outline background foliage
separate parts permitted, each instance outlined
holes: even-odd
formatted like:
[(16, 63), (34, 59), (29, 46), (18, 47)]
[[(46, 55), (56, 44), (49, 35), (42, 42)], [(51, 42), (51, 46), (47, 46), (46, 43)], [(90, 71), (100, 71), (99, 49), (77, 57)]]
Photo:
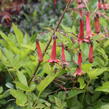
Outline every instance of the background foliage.
[[(64, 42), (65, 48), (66, 59), (69, 63), (69, 66), (64, 69), (60, 64), (56, 64), (52, 66), (47, 62), (50, 57), (52, 43), (49, 47), (44, 57), (44, 60), (35, 76), (34, 81), (30, 82), (36, 67), (38, 63), (38, 59), (36, 50), (35, 46), (36, 42), (36, 37), (40, 42), (42, 51), (44, 51), (45, 46), (47, 42), (50, 38), (53, 32), (53, 29), (56, 25), (58, 19), (62, 12), (65, 7), (66, 2), (61, 0), (57, 2), (57, 6), (54, 10), (53, 1), (49, 0), (42, 0), (38, 2), (31, 1), (30, 0), (28, 4), (24, 4), (21, 11), (20, 11), (18, 16), (13, 14), (11, 17), (13, 23), (8, 27), (3, 27), (1, 24), (0, 39), (0, 108), (3, 109), (108, 109), (109, 107), (109, 62), (109, 42), (108, 37), (105, 37), (105, 34), (108, 34), (108, 25), (109, 21), (103, 17), (100, 18), (101, 27), (101, 31), (99, 34), (95, 34), (95, 37), (92, 38), (94, 46), (94, 63), (89, 63), (87, 58), (88, 56), (88, 49), (89, 45), (86, 43), (82, 43), (80, 48), (83, 54), (83, 59), (82, 68), (85, 73), (84, 75), (75, 77), (74, 73), (77, 67), (75, 63), (71, 61), (72, 59), (77, 63), (77, 56), (79, 49), (79, 45), (75, 42), (77, 39), (76, 35), (78, 34), (79, 29), (79, 15), (74, 11), (69, 10), (65, 15), (60, 27), (56, 33), (57, 37), (58, 37), (57, 42), (57, 58), (61, 60), (61, 50), (60, 43)], [(97, 1), (93, 0), (88, 3), (89, 10), (93, 13), (97, 4)], [(94, 16), (93, 18), (93, 14), (91, 17), (91, 26), (94, 33), (94, 29), (93, 22)], [(106, 15), (108, 19), (109, 14), (108, 11), (100, 11)], [(76, 2), (71, 3), (71, 8), (76, 7)], [(72, 37), (75, 40), (72, 43)], [(107, 28), (107, 33), (105, 32)]]

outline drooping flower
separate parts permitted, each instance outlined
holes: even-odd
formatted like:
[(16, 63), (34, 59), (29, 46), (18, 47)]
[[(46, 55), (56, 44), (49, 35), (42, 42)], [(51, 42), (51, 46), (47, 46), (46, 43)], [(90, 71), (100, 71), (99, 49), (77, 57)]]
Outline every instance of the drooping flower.
[(102, 0), (102, 7), (105, 11), (106, 9), (106, 5), (104, 1), (105, 0)]
[(102, 4), (100, 1), (101, 0), (98, 0), (98, 9), (102, 9), (107, 10), (109, 9), (109, 4), (107, 4), (103, 1), (105, 0), (102, 0)]
[(66, 61), (65, 52), (64, 48), (65, 50), (64, 45), (64, 44), (62, 44), (62, 48), (61, 57), (62, 65), (66, 66), (67, 64), (68, 66), (68, 62)]
[(90, 14), (91, 13), (87, 12), (86, 17), (86, 38), (83, 40), (86, 42), (90, 42), (90, 39), (93, 35), (91, 31), (90, 18)]
[(100, 0), (98, 0), (98, 9), (101, 9), (101, 5)]
[(81, 66), (78, 66), (74, 74), (74, 76), (80, 76), (84, 74), (84, 72), (82, 70)]
[(54, 6), (54, 8), (56, 8), (57, 0), (53, 0)]
[(94, 59), (93, 48), (93, 44), (91, 43), (89, 47), (89, 54), (88, 59), (90, 63), (93, 63)]
[(92, 33), (91, 32), (90, 19), (90, 13), (88, 12), (86, 16), (86, 37), (89, 38), (90, 38)]
[(56, 58), (56, 37), (54, 37), (53, 40), (53, 46), (52, 47), (50, 59), (47, 61), (51, 63), (56, 63), (60, 61), (57, 59)]
[(78, 65), (74, 74), (75, 76), (79, 76), (83, 74), (85, 73), (83, 72), (81, 67), (82, 61), (82, 55), (81, 50), (78, 55)]
[(100, 26), (99, 15), (97, 13), (94, 19), (95, 32), (98, 33), (100, 32)]
[(78, 42), (81, 43), (84, 39), (84, 20), (82, 19), (80, 19), (80, 28), (78, 36)]
[(36, 40), (36, 48), (38, 56), (38, 61), (41, 62), (43, 61), (43, 56), (40, 45), (38, 40)]

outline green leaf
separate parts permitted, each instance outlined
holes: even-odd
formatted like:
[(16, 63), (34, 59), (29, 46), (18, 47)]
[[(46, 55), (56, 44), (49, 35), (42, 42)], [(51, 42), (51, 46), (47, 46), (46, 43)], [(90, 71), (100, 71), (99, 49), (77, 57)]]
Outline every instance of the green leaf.
[(85, 72), (89, 72), (92, 68), (92, 64), (82, 64), (82, 70)]
[(48, 74), (48, 75), (45, 79), (40, 82), (41, 83), (37, 85), (37, 89), (39, 92), (39, 96), (49, 84), (59, 75), (59, 71), (58, 73), (52, 73)]
[(5, 84), (7, 88), (14, 88), (14, 85), (11, 83), (8, 82)]
[(72, 90), (68, 92), (68, 96), (67, 99), (71, 99), (73, 97), (77, 96), (79, 94), (84, 92), (84, 90), (74, 89), (72, 89)]
[(103, 85), (97, 88), (96, 87), (96, 91), (108, 92), (109, 94), (109, 81), (108, 81), (104, 83), (103, 84)]
[(104, 46), (105, 48), (109, 46), (109, 40), (107, 40), (106, 42), (105, 40)]
[(24, 38), (23, 34), (19, 28), (18, 30), (18, 27), (14, 24), (12, 24), (12, 27), (16, 36), (16, 38), (18, 42), (18, 43), (20, 46), (23, 41), (23, 36)]
[(105, 104), (103, 105), (98, 109), (109, 109), (109, 104)]
[(25, 76), (23, 73), (23, 72), (18, 71), (17, 74), (17, 76), (19, 80), (23, 85), (28, 86), (26, 77)]
[(91, 79), (95, 79), (100, 75), (106, 71), (108, 71), (108, 69), (106, 68), (101, 68), (97, 69), (93, 69), (88, 72), (88, 74), (90, 78)]
[(10, 95), (9, 90), (7, 90), (2, 94), (0, 94), (0, 99), (2, 99), (8, 97)]
[(57, 107), (56, 109), (64, 109), (64, 106), (62, 101), (60, 101), (62, 100), (56, 97), (53, 98), (55, 98), (55, 102)]
[(7, 34), (4, 34), (4, 33), (0, 31), (0, 33), (1, 37), (5, 40), (6, 44), (2, 44), (4, 45), (8, 44), (8, 46), (4, 46), (7, 48), (13, 51), (13, 52), (18, 54), (19, 52), (18, 48), (17, 48), (15, 43), (11, 41), (13, 40), (9, 39), (10, 38), (5, 35)]
[(20, 106), (25, 106), (25, 105), (27, 102), (27, 97), (22, 91), (11, 89), (10, 92), (11, 95), (16, 98), (16, 104)]
[(79, 79), (78, 77), (78, 81), (80, 85), (80, 89), (83, 89), (86, 85), (84, 80), (81, 76)]
[(30, 91), (29, 87), (27, 86), (26, 86), (20, 82), (15, 82), (17, 88), (23, 91), (28, 91), (26, 92)]
[(3, 91), (3, 87), (0, 87), (0, 95)]
[(17, 88), (23, 91), (29, 92), (33, 91), (36, 87), (36, 84), (35, 83), (31, 83), (30, 86), (31, 87), (26, 86), (23, 84), (19, 82), (15, 82)]

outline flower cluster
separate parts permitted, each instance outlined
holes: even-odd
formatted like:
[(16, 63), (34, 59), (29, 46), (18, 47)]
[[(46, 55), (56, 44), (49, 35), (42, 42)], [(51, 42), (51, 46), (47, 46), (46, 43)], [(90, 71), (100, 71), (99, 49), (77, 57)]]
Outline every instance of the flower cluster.
[[(77, 0), (78, 8), (77, 7), (79, 14), (80, 17), (79, 22), (79, 32), (77, 36), (79, 48), (78, 55), (77, 54), (78, 59), (76, 63), (77, 65), (77, 66), (76, 70), (74, 74), (75, 76), (79, 76), (85, 73), (82, 70), (82, 61), (83, 63), (82, 58), (83, 58), (82, 56), (82, 52), (80, 48), (82, 43), (87, 43), (89, 45), (89, 49), (88, 58), (89, 63), (93, 63), (94, 61), (94, 47), (92, 38), (94, 35), (93, 31), (92, 33), (91, 24), (91, 19), (90, 21), (91, 13), (89, 11), (85, 11), (85, 6), (82, 5), (84, 5), (83, 0)], [(61, 60), (57, 59), (56, 55), (56, 51), (57, 43), (56, 45), (57, 37), (55, 36), (53, 36), (52, 41), (53, 41), (50, 57), (51, 58), (47, 61), (52, 64), (58, 63), (62, 63), (61, 64), (64, 68), (69, 65), (69, 64), (66, 59), (65, 52), (65, 46), (62, 42), (61, 47), (62, 47), (61, 54)], [(96, 12), (94, 17), (94, 21), (95, 33), (98, 34), (100, 33), (100, 19), (99, 21), (100, 16), (98, 12)], [(42, 54), (40, 46), (38, 41), (36, 41), (36, 47), (38, 55), (38, 59), (40, 63), (41, 62), (43, 61), (43, 54)], [(98, 9), (107, 9), (107, 3), (106, 5), (103, 1), (105, 0), (98, 0)], [(54, 0), (54, 5), (56, 5), (56, 0)], [(85, 15), (85, 20), (84, 18)]]

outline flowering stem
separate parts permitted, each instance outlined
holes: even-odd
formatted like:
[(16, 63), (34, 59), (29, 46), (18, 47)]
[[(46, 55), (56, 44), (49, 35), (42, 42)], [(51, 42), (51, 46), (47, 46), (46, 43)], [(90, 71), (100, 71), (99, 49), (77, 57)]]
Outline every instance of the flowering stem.
[[(53, 32), (52, 36), (54, 36), (60, 25), (63, 19), (66, 12), (70, 5), (72, 1), (73, 0), (69, 0), (69, 1), (66, 6), (62, 14), (56, 27), (54, 30), (54, 32)], [(38, 63), (36, 67), (32, 77), (30, 79), (29, 83), (30, 85), (31, 81), (33, 81), (38, 70), (40, 66), (41, 62), (38, 62)], [(52, 37), (51, 37), (48, 42), (43, 53), (43, 57), (44, 56), (52, 40)]]

